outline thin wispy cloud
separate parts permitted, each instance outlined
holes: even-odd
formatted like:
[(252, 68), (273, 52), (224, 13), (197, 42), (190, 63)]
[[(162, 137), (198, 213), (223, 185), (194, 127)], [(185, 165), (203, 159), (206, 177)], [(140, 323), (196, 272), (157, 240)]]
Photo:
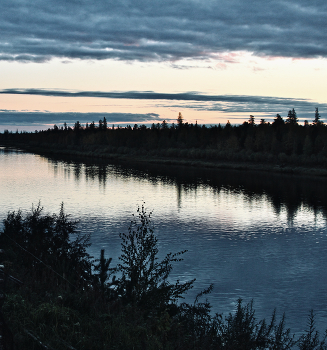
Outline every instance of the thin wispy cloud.
[(14, 0), (8, 1), (0, 0), (0, 60), (31, 62), (43, 62), (53, 58), (70, 59), (112, 59), (128, 61), (174, 61), (185, 58), (207, 59), (214, 58), (225, 59), (221, 52), (245, 51), (260, 55), (302, 58), (327, 57), (327, 23), (326, 19), (327, 3), (322, 0), (279, 0), (259, 0), (243, 1), (235, 0), (207, 1), (185, 0), (146, 0), (96, 1), (36, 0), (32, 1), (22, 0)]
[(150, 91), (129, 91), (123, 92), (87, 91), (73, 91), (54, 89), (55, 90), (45, 89), (0, 89), (0, 94), (34, 95), (42, 96), (65, 97), (91, 97), (96, 98), (119, 99), (155, 100), (170, 100), (193, 101), (210, 101), (256, 103), (258, 104), (269, 103), (285, 105), (287, 103), (295, 103), (300, 102), (306, 104), (310, 103), (309, 100), (304, 99), (286, 98), (263, 96), (239, 95), (214, 95), (202, 94), (198, 92), (172, 93), (161, 93)]
[[(78, 91), (39, 89), (1, 89), (0, 94), (35, 95), (41, 96), (64, 97), (72, 97), (118, 99), (141, 100), (161, 100), (172, 101), (193, 102), (188, 104), (176, 105), (170, 104), (166, 106), (174, 107), (193, 108), (200, 110), (215, 111), (219, 111), (228, 113), (232, 112), (236, 113), (247, 112), (253, 113), (258, 112), (267, 112), (278, 111), (283, 109), (298, 108), (306, 112), (312, 111), (316, 107), (323, 109), (327, 109), (327, 104), (318, 104), (314, 101), (306, 99), (287, 98), (264, 96), (238, 95), (214, 95), (202, 94), (198, 92), (170, 93), (161, 93), (150, 91), (136, 91), (116, 92), (94, 91)], [(201, 105), (197, 102), (203, 102)]]
[[(115, 99), (142, 100), (146, 100), (151, 103), (149, 108), (168, 108), (178, 110), (192, 109), (200, 112), (203, 111), (220, 112), (228, 114), (234, 114), (233, 120), (238, 120), (237, 114), (256, 114), (265, 115), (266, 120), (272, 120), (278, 113), (285, 117), (290, 109), (295, 108), (300, 119), (313, 119), (315, 108), (318, 107), (323, 118), (327, 111), (327, 103), (320, 103), (307, 99), (286, 98), (265, 96), (237, 95), (210, 95), (197, 92), (171, 93), (161, 93), (150, 91), (136, 91), (116, 92), (94, 91), (78, 91), (39, 89), (2, 89), (0, 94), (29, 95), (60, 97), (73, 97)], [(162, 117), (157, 113), (147, 113), (143, 114), (135, 113), (73, 113), (69, 112), (61, 113), (53, 113), (45, 111), (18, 111), (0, 110), (0, 124), (6, 125), (12, 124), (21, 125), (25, 123), (40, 123), (45, 124), (54, 123), (58, 124), (66, 122), (70, 124), (78, 120), (84, 123), (94, 121), (96, 122), (105, 116), (108, 123), (141, 124), (150, 124), (160, 122), (165, 119), (169, 122), (174, 122), (175, 118)], [(212, 123), (216, 123), (213, 118)], [(244, 116), (239, 119), (244, 119)]]
[(51, 125), (55, 124), (60, 125), (64, 123), (71, 125), (78, 121), (81, 123), (91, 123), (93, 120), (96, 124), (105, 117), (108, 123), (123, 124), (147, 124), (160, 121), (162, 121), (158, 114), (154, 113), (141, 114), (135, 113), (73, 113), (65, 112), (61, 113), (41, 112), (37, 111), (33, 112), (24, 112), (18, 111), (0, 110), (0, 125), (14, 125), (18, 126), (23, 125)]

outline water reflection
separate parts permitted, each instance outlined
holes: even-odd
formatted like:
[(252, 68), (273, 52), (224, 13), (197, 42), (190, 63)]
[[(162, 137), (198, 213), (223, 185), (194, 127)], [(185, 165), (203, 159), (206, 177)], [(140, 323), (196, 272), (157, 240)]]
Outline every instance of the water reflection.
[(101, 249), (106, 249), (107, 256), (116, 259), (120, 253), (119, 232), (125, 232), (137, 205), (145, 201), (148, 208), (154, 210), (154, 222), (162, 254), (188, 249), (183, 262), (175, 266), (172, 277), (187, 280), (196, 277), (197, 281), (189, 297), (189, 302), (201, 290), (213, 282), (215, 287), (210, 299), (216, 312), (231, 312), (237, 298), (241, 297), (248, 301), (253, 298), (260, 317), (268, 317), (276, 306), (279, 313), (287, 312), (287, 326), (295, 330), (305, 327), (307, 313), (312, 307), (319, 315), (319, 321), (327, 322), (327, 308), (324, 297), (327, 290), (325, 271), (327, 263), (327, 235), (326, 224), (327, 192), (325, 180), (274, 174), (164, 166), (147, 164), (106, 164), (105, 162), (64, 158), (48, 158), (20, 152), (10, 152), (0, 149), (0, 217), (4, 218), (8, 210), (27, 209), (40, 200), (48, 212), (58, 212), (60, 203), (64, 202), (67, 213), (80, 220), (80, 229), (86, 233), (91, 233), (91, 254), (98, 258)]
[(97, 181), (101, 187), (105, 188), (109, 177), (113, 176), (120, 179), (128, 179), (132, 178), (137, 181), (146, 180), (154, 186), (164, 184), (176, 187), (176, 198), (178, 209), (182, 206), (183, 195), (190, 193), (196, 197), (197, 190), (209, 186), (215, 194), (219, 195), (222, 191), (232, 195), (242, 195), (250, 206), (252, 202), (256, 202), (262, 198), (271, 204), (276, 215), (280, 215), (286, 209), (288, 223), (292, 225), (295, 216), (305, 208), (312, 210), (316, 218), (321, 214), (327, 218), (327, 184), (325, 179), (317, 177), (313, 179), (308, 177), (282, 174), (272, 174), (261, 172), (230, 170), (204, 169), (176, 166), (170, 166), (155, 164), (125, 163), (116, 163), (115, 166), (99, 161), (85, 159), (78, 161), (67, 158), (46, 158), (53, 167), (55, 175), (59, 171), (70, 172), (73, 168), (74, 181), (81, 181), (81, 173), (87, 181)]

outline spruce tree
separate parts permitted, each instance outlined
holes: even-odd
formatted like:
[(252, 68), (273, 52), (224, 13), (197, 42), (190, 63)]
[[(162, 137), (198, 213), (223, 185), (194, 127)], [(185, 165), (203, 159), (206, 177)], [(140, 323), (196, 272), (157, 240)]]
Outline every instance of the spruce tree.
[(298, 124), (298, 120), (297, 115), (294, 108), (291, 110), (289, 110), (288, 115), (286, 120), (286, 124), (287, 123), (291, 125), (296, 125)]
[(177, 123), (179, 128), (182, 127), (183, 123), (183, 117), (180, 111), (177, 119)]
[(313, 121), (313, 125), (321, 125), (322, 123), (320, 120), (320, 115), (318, 109), (318, 107), (316, 107), (315, 110), (315, 116)]
[(283, 119), (280, 115), (281, 114), (276, 114), (276, 116), (272, 124), (272, 125), (278, 127), (276, 126), (284, 125), (284, 123), (285, 123)]

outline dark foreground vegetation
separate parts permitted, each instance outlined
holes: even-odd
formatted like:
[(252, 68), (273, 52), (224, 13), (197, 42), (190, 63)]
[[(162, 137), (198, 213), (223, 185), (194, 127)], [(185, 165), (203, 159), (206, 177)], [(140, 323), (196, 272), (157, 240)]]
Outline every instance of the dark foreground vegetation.
[(82, 125), (77, 121), (73, 129), (65, 124), (59, 127), (55, 125), (50, 129), (43, 131), (31, 133), (13, 133), (6, 131), (0, 135), (0, 144), (18, 146), (46, 152), (78, 154), (108, 158), (125, 156), (138, 157), (178, 159), (193, 161), (197, 160), (215, 162), (219, 161), (246, 162), (277, 165), (281, 167), (288, 165), (326, 168), (327, 162), (327, 127), (322, 121), (317, 107), (311, 122), (305, 121), (304, 125), (300, 125), (294, 109), (290, 110), (285, 120), (278, 113), (272, 123), (268, 123), (263, 119), (256, 125), (254, 116), (250, 116), (249, 120), (240, 125), (232, 126), (229, 122), (225, 125), (206, 126), (184, 122), (182, 115), (178, 116), (177, 123), (169, 125), (164, 121), (160, 124), (152, 124), (151, 128), (144, 125), (138, 125), (122, 127), (116, 126), (108, 126), (105, 117), (97, 123)]
[[(39, 205), (25, 216), (21, 211), (9, 212), (0, 235), (0, 246), (4, 249), (3, 263), (7, 278), (6, 297), (2, 307), (3, 316), (12, 332), (17, 349), (156, 349), (243, 349), (326, 349), (325, 336), (321, 338), (315, 329), (313, 313), (309, 314), (307, 331), (296, 340), (286, 327), (283, 317), (278, 321), (274, 312), (269, 321), (256, 319), (252, 303), (245, 304), (239, 299), (235, 312), (225, 316), (213, 313), (204, 296), (211, 291), (212, 285), (204, 290), (192, 304), (180, 302), (181, 297), (191, 288), (194, 281), (173, 282), (168, 278), (174, 263), (178, 263), (185, 252), (170, 253), (160, 262), (157, 257), (158, 249), (150, 214), (142, 206), (133, 217), (127, 232), (121, 234), (121, 253), (118, 266), (111, 266), (112, 259), (107, 259), (101, 250), (100, 259), (94, 261), (87, 253), (89, 238), (77, 232), (77, 222), (71, 221), (61, 205), (59, 214), (47, 215)], [(9, 274), (24, 283), (18, 284)]]

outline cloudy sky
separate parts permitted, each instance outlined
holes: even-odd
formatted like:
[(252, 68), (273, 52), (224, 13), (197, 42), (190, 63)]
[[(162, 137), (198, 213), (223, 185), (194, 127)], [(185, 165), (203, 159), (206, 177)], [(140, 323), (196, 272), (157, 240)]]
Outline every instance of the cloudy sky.
[(180, 111), (186, 121), (210, 124), (225, 123), (228, 119), (233, 124), (241, 123), (253, 114), (258, 122), (262, 117), (269, 121), (279, 112), (285, 119), (289, 109), (295, 108), (300, 119), (313, 120), (315, 106), (318, 107), (323, 120), (327, 121), (327, 102), (325, 96), (327, 89), (327, 2), (311, 0), (205, 0), (119, 0), (46, 0), (0, 0), (0, 132), (5, 128), (32, 130), (56, 124), (97, 121), (103, 116), (115, 125), (160, 122), (164, 119), (170, 122), (175, 121)]

